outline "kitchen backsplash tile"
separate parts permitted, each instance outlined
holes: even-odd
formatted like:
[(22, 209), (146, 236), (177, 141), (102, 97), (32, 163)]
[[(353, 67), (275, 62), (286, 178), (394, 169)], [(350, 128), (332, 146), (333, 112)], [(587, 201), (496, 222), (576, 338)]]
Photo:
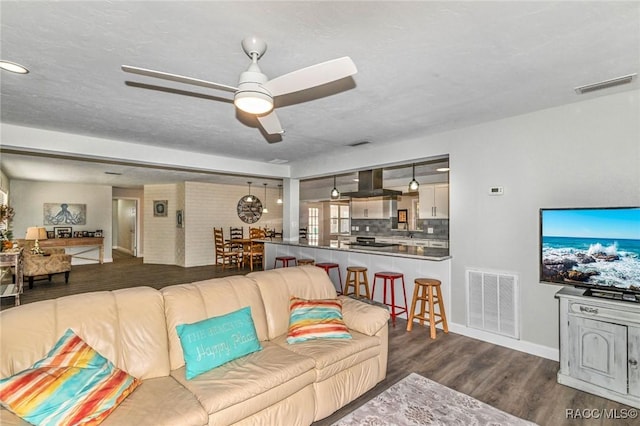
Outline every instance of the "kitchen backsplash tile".
[[(410, 236), (411, 233), (414, 238), (448, 240), (449, 238), (449, 219), (422, 219), (418, 220), (418, 225), (423, 231), (408, 231), (395, 229), (397, 226), (397, 218), (392, 218), (388, 219), (351, 219), (351, 235), (358, 236), (376, 235), (377, 236)], [(433, 233), (427, 233), (427, 228), (433, 228)], [(355, 231), (354, 227), (358, 227), (359, 231)]]

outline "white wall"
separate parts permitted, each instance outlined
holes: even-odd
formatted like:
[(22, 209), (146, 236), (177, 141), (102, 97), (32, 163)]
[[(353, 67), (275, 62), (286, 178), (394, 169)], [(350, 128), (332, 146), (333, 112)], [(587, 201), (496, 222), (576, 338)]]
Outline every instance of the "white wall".
[[(465, 324), (465, 268), (477, 267), (518, 273), (521, 292), (521, 340), (553, 349), (558, 349), (558, 305), (553, 296), (560, 286), (540, 284), (538, 277), (539, 251), (539, 209), (543, 207), (640, 206), (640, 129), (639, 92), (627, 92), (493, 122), (443, 135), (450, 143), (450, 180), (451, 240), (453, 297), (451, 318), (456, 323)], [(504, 196), (487, 196), (489, 186), (504, 185)]]
[[(279, 193), (277, 187), (267, 188), (267, 205), (269, 212), (262, 215), (261, 219), (254, 224), (249, 225), (241, 221), (237, 215), (237, 204), (241, 197), (248, 194), (248, 186), (239, 186), (192, 182), (185, 182), (185, 189), (184, 219), (185, 227), (185, 266), (196, 266), (213, 264), (215, 259), (214, 254), (213, 227), (223, 228), (224, 236), (228, 238), (230, 227), (244, 227), (245, 236), (248, 236), (249, 226), (256, 227), (266, 227), (282, 231), (282, 205), (275, 204)], [(264, 203), (264, 188), (259, 181), (253, 183), (251, 191), (252, 195), (257, 196)]]
[[(551, 358), (557, 358), (558, 338), (558, 307), (554, 295), (561, 287), (539, 283), (538, 275), (538, 216), (540, 207), (640, 205), (640, 90), (604, 96), (594, 95), (584, 101), (449, 132), (412, 139), (381, 147), (372, 147), (346, 159), (342, 152), (321, 161), (314, 159), (292, 164), (292, 176), (302, 179), (306, 176), (328, 175), (343, 170), (363, 169), (446, 154), (450, 154), (450, 240), (452, 260), (452, 312), (447, 316), (457, 332), (472, 335), (491, 341), (494, 337), (480, 334), (466, 327), (465, 300), (465, 269), (470, 267), (513, 272), (519, 276), (521, 295), (521, 341), (493, 340), (498, 343)], [(505, 195), (496, 197), (486, 196), (489, 186), (504, 185)]]
[[(112, 203), (111, 198), (112, 186), (98, 185), (54, 183), (11, 179), (10, 185), (10, 205), (15, 209), (15, 215), (12, 224), (14, 238), (24, 238), (28, 226), (43, 226), (43, 203), (75, 203), (86, 204), (87, 210), (87, 225), (72, 225), (73, 231), (94, 231), (102, 228), (104, 239), (104, 262), (112, 262), (111, 237)], [(53, 226), (48, 225), (46, 230), (53, 230)], [(77, 263), (76, 258), (73, 263)]]

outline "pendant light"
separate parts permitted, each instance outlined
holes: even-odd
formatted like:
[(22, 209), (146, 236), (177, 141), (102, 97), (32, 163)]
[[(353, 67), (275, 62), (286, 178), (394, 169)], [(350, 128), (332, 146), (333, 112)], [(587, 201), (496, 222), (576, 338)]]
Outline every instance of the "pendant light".
[(264, 206), (262, 210), (262, 213), (268, 213), (267, 202), (267, 183), (264, 183)]
[(280, 184), (278, 185), (279, 191), (279, 196), (276, 202), (278, 204), (283, 204), (282, 193), (282, 184)]
[(331, 199), (334, 200), (338, 199), (340, 197), (340, 193), (337, 188), (336, 185), (336, 177), (334, 174), (334, 186), (330, 194)]
[(418, 190), (419, 186), (419, 183), (416, 181), (415, 176), (415, 164), (416, 163), (412, 164), (412, 179), (408, 186), (409, 190), (410, 191), (414, 191)]
[(249, 202), (253, 202), (253, 197), (251, 195), (251, 181), (248, 181), (248, 187), (249, 189), (247, 198), (246, 196), (246, 201)]

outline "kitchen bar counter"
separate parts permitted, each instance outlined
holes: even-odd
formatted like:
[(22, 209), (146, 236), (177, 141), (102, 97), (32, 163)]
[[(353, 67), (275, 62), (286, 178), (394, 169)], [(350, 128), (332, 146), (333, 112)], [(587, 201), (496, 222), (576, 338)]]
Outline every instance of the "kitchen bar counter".
[(302, 240), (297, 242), (287, 242), (280, 239), (274, 239), (272, 240), (265, 240), (266, 243), (276, 244), (332, 250), (340, 250), (352, 252), (398, 257), (412, 258), (416, 259), (434, 261), (441, 261), (450, 259), (449, 249), (437, 248), (427, 248), (415, 246), (400, 245), (384, 247), (350, 246), (340, 241), (340, 247), (333, 247), (326, 243), (321, 241), (317, 245), (311, 244), (306, 240)]
[[(442, 284), (443, 299), (446, 313), (451, 312), (451, 286), (450, 281), (451, 257), (447, 249), (398, 246), (375, 248), (377, 247), (348, 246), (343, 243), (341, 247), (331, 247), (328, 241), (322, 241), (317, 245), (311, 245), (305, 240), (298, 242), (291, 242), (266, 239), (265, 244), (265, 269), (273, 269), (276, 256), (293, 256), (298, 259), (303, 258), (313, 259), (316, 263), (327, 262), (338, 263), (341, 274), (341, 282), (338, 282), (338, 275), (336, 270), (332, 270), (329, 275), (338, 291), (344, 288), (344, 282), (348, 266), (363, 266), (367, 268), (367, 272), (370, 290), (373, 291), (375, 273), (385, 271), (400, 272), (404, 274), (407, 302), (407, 306), (410, 307), (416, 278), (432, 278), (440, 280)], [(383, 303), (383, 281), (379, 279), (372, 300)], [(395, 299), (397, 304), (402, 304), (402, 285), (396, 281), (395, 292)], [(399, 317), (407, 318), (404, 313)], [(414, 332), (419, 330), (414, 327)]]

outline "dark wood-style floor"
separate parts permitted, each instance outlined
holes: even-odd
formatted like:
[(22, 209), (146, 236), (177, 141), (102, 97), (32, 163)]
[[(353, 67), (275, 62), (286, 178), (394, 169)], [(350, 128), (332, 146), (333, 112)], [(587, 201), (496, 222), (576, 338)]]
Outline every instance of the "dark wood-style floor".
[[(399, 319), (395, 328), (390, 328), (388, 377), (366, 394), (322, 421), (316, 422), (315, 426), (329, 425), (361, 405), (410, 373), (414, 372), (514, 415), (545, 426), (568, 425), (639, 425), (638, 419), (625, 419), (609, 420), (604, 418), (605, 414), (622, 414), (630, 407), (558, 384), (555, 377), (559, 367), (556, 362), (452, 333), (445, 334), (438, 330), (437, 340), (429, 339), (427, 330), (416, 325), (411, 333), (406, 332), (406, 321)], [(33, 289), (24, 288), (22, 304), (78, 293), (99, 290), (108, 290), (143, 285), (159, 288), (170, 285), (247, 272), (248, 270), (226, 269), (211, 266), (184, 268), (176, 266), (143, 264), (141, 260), (114, 251), (114, 263), (99, 265), (81, 265), (72, 267), (69, 284), (64, 284), (64, 275), (55, 275), (52, 282), (36, 281)], [(567, 419), (566, 410), (579, 410), (583, 413), (601, 415), (600, 419)], [(11, 307), (13, 300), (5, 299), (2, 303), (2, 310)]]

